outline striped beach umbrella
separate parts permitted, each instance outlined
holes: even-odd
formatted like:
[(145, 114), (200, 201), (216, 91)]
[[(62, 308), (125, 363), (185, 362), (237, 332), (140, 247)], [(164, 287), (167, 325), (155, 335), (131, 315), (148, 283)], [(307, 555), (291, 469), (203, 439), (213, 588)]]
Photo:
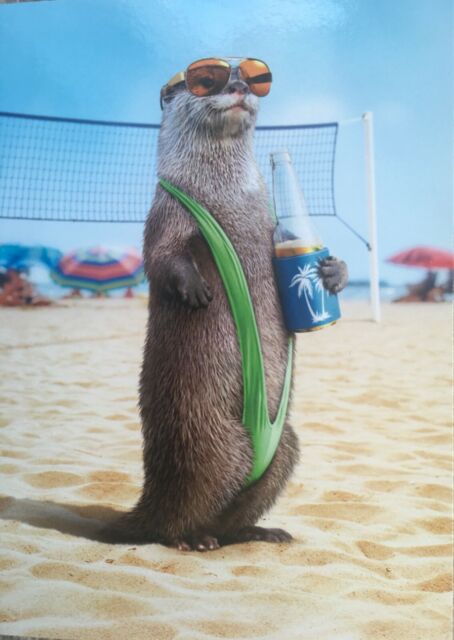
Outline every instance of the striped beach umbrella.
[(74, 289), (85, 289), (101, 293), (115, 289), (135, 286), (141, 283), (144, 279), (143, 261), (140, 255), (135, 249), (115, 250), (102, 247), (95, 247), (90, 249), (73, 251), (63, 256), (54, 269), (49, 272), (54, 282), (64, 287), (70, 287)]

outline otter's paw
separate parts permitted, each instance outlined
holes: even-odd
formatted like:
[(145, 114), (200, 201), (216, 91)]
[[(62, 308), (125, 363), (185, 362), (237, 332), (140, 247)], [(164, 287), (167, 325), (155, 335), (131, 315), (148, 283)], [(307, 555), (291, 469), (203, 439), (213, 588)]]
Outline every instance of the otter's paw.
[(193, 549), (199, 551), (207, 551), (219, 549), (220, 545), (217, 538), (206, 534), (196, 534), (191, 537), (190, 541)]
[(209, 285), (205, 280), (195, 269), (192, 265), (187, 265), (184, 269), (180, 269), (170, 276), (164, 288), (164, 293), (166, 298), (180, 303), (192, 309), (206, 308), (213, 298)]
[(176, 549), (180, 551), (191, 551), (192, 549), (188, 542), (186, 540), (178, 538), (173, 539), (163, 539), (158, 541), (165, 546)]
[(332, 256), (330, 256), (319, 262), (319, 274), (322, 279), (324, 288), (333, 294), (340, 292), (346, 285), (348, 281), (348, 271), (346, 263)]
[(289, 533), (282, 529), (276, 528), (265, 528), (254, 526), (250, 527), (246, 527), (240, 530), (232, 537), (231, 542), (236, 543), (255, 541), (261, 541), (274, 543), (289, 542), (293, 539)]
[(221, 548), (217, 538), (206, 534), (194, 534), (184, 538), (165, 541), (164, 545), (175, 548), (181, 551), (199, 551), (201, 552), (215, 550)]

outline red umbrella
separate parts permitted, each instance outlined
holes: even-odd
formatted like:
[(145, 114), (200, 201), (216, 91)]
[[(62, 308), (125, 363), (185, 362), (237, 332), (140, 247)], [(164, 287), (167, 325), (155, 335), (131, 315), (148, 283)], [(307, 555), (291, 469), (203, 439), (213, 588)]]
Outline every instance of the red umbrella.
[(387, 262), (406, 266), (426, 268), (427, 269), (454, 269), (454, 253), (449, 251), (435, 248), (425, 247), (415, 247), (396, 254), (387, 259)]

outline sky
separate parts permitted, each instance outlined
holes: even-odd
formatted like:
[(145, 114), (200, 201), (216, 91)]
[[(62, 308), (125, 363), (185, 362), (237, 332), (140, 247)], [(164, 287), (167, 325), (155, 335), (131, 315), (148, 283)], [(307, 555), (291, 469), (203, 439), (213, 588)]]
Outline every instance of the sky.
[[(41, 115), (153, 123), (160, 123), (159, 89), (169, 78), (199, 57), (230, 55), (257, 57), (268, 62), (274, 76), (270, 95), (260, 100), (259, 125), (270, 125), (339, 122), (335, 186), (338, 213), (362, 234), (368, 236), (362, 113), (372, 111), (374, 121), (378, 240), (380, 276), (393, 283), (412, 282), (422, 277), (422, 272), (388, 264), (385, 259), (393, 253), (418, 244), (450, 248), (452, 241), (452, 203), (453, 13), (451, 0), (248, 0), (213, 1), (205, 0), (57, 0), (28, 3), (0, 4), (0, 110)], [(142, 225), (9, 221), (0, 219), (0, 242), (45, 243), (65, 250), (100, 243), (141, 245)], [(368, 254), (362, 243), (334, 219), (315, 219), (323, 238), (332, 253), (346, 260), (352, 278), (368, 278)]]

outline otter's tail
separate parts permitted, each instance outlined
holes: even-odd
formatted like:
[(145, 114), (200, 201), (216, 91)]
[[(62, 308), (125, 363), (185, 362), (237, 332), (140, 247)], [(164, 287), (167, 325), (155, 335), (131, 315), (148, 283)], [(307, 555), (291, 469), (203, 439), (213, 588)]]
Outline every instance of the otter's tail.
[(139, 544), (154, 543), (159, 541), (158, 536), (149, 529), (149, 524), (145, 522), (142, 515), (134, 510), (109, 523), (102, 527), (98, 533), (98, 538), (100, 542), (113, 544), (117, 543), (130, 544), (134, 543)]

